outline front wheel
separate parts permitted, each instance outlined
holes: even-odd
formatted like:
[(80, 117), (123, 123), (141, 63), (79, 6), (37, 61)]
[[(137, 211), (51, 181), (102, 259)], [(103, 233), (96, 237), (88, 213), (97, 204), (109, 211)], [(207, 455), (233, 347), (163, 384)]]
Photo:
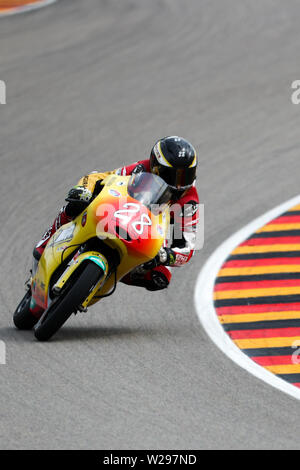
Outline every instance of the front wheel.
[(13, 316), (13, 320), (16, 327), (21, 330), (28, 330), (32, 329), (34, 325), (38, 322), (38, 318), (33, 315), (30, 310), (31, 295), (31, 291), (29, 288), (28, 290), (18, 306)]
[(71, 287), (64, 292), (55, 300), (53, 302), (44, 313), (36, 325), (34, 335), (40, 341), (47, 341), (59, 330), (71, 315), (76, 312), (78, 308), (87, 297), (96, 284), (104, 274), (102, 269), (93, 263), (88, 263), (82, 272)]

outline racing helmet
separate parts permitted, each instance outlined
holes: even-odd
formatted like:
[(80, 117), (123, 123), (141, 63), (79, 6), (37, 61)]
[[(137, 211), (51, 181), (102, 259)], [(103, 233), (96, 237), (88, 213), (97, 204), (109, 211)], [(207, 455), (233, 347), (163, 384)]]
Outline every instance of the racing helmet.
[(177, 136), (168, 136), (157, 141), (151, 151), (150, 160), (150, 164), (151, 172), (161, 177), (169, 186), (175, 196), (179, 197), (194, 184), (196, 178), (197, 160), (196, 152), (193, 146), (186, 140)]

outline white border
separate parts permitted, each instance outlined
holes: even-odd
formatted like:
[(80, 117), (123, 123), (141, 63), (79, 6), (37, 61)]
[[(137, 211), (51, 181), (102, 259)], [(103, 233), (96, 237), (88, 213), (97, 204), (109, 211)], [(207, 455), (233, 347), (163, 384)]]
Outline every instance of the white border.
[(13, 8), (4, 13), (4, 12), (0, 13), (0, 18), (10, 16), (21, 13), (23, 13), (47, 6), (56, 2), (58, 0), (41, 0), (40, 2), (32, 3), (34, 4), (29, 4), (22, 6)]
[(254, 232), (258, 229), (294, 206), (300, 203), (300, 195), (299, 195), (278, 206), (270, 211), (259, 217), (237, 232), (219, 246), (206, 262), (199, 275), (197, 280), (194, 298), (197, 314), (202, 325), (209, 336), (216, 345), (231, 359), (238, 365), (265, 382), (278, 389), (300, 400), (300, 389), (290, 384), (256, 363), (239, 349), (224, 330), (218, 318), (215, 310), (213, 301), (214, 287), (215, 280), (224, 262), (231, 252)]

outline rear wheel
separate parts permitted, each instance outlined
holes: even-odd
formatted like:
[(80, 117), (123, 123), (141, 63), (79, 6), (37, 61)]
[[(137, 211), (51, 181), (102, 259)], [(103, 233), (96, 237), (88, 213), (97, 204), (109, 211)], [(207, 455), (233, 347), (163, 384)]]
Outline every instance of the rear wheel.
[(102, 269), (93, 263), (88, 263), (82, 272), (70, 288), (64, 292), (55, 300), (53, 302), (44, 313), (38, 322), (35, 327), (35, 337), (40, 341), (47, 341), (58, 331), (71, 315), (76, 312), (78, 308), (87, 297), (96, 284), (104, 274)]
[(28, 330), (32, 329), (34, 325), (38, 322), (38, 318), (33, 315), (30, 310), (31, 294), (31, 290), (29, 289), (21, 301), (16, 310), (13, 316), (13, 320), (15, 325), (18, 329), (24, 330)]

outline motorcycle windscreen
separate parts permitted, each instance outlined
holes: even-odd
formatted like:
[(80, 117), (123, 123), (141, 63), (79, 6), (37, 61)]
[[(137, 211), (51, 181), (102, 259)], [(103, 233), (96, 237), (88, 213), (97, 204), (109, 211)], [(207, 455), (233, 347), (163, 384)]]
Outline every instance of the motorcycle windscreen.
[(141, 173), (133, 174), (131, 177), (128, 184), (128, 192), (130, 196), (139, 202), (147, 207), (151, 210), (151, 206), (157, 205), (161, 206), (171, 201), (172, 197), (172, 192), (168, 184), (164, 181), (158, 176), (151, 173), (139, 172)]

